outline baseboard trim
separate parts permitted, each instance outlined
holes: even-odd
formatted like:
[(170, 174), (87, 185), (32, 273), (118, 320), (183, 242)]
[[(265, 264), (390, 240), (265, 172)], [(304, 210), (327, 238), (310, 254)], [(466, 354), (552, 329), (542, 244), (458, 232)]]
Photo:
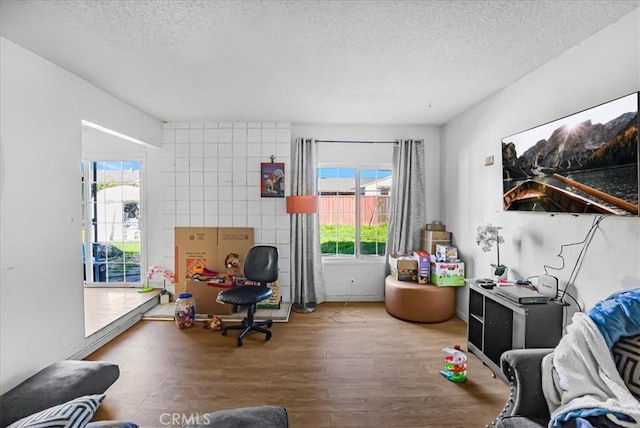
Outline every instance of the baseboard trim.
[(88, 345), (75, 354), (68, 358), (72, 360), (80, 360), (84, 359), (130, 328), (142, 319), (143, 314), (159, 303), (159, 296), (146, 302), (87, 337)]
[(353, 295), (346, 296), (344, 295), (328, 295), (324, 297), (326, 302), (384, 302), (384, 296), (368, 295), (363, 296)]

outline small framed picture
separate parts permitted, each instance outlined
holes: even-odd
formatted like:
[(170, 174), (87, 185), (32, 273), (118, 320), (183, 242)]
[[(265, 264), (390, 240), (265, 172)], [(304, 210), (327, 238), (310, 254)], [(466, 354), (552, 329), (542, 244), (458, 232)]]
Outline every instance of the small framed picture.
[(261, 163), (261, 197), (284, 197), (285, 181), (285, 172), (284, 163)]

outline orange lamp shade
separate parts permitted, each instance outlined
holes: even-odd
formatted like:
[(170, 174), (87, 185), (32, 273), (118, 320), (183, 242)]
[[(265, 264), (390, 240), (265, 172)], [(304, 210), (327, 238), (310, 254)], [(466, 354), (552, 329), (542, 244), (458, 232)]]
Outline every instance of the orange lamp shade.
[(319, 208), (319, 197), (315, 195), (298, 195), (294, 196), (286, 196), (286, 207), (287, 213), (292, 214), (314, 213), (318, 212)]

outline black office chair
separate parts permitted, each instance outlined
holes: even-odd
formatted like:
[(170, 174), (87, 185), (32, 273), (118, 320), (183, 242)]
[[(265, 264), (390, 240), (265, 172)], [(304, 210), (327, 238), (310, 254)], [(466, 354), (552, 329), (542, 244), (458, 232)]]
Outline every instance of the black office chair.
[(221, 332), (223, 336), (227, 335), (227, 330), (236, 329), (242, 330), (237, 339), (237, 347), (243, 346), (242, 339), (251, 331), (256, 331), (266, 334), (266, 340), (270, 340), (272, 332), (260, 327), (264, 326), (271, 327), (273, 323), (271, 319), (264, 321), (254, 322), (254, 314), (257, 308), (257, 303), (269, 298), (272, 294), (272, 290), (266, 284), (276, 282), (278, 275), (278, 250), (275, 246), (257, 245), (249, 250), (244, 262), (244, 274), (246, 279), (261, 285), (241, 285), (219, 293), (219, 300), (225, 303), (247, 307), (247, 315), (243, 320), (241, 324), (227, 327), (222, 327)]

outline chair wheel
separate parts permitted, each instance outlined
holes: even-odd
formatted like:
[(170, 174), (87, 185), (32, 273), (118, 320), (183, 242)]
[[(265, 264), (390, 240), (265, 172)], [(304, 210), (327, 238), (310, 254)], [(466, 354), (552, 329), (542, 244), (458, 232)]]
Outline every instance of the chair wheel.
[(241, 347), (243, 344), (242, 340), (241, 339), (237, 339), (237, 347)]
[(270, 331), (266, 333), (266, 339), (267, 341), (271, 339), (272, 334)]
[(271, 322), (270, 320), (269, 323), (267, 325), (268, 328), (271, 328), (273, 324), (272, 320)]
[(227, 330), (224, 326), (221, 330), (221, 334), (222, 336), (226, 336), (227, 334)]

